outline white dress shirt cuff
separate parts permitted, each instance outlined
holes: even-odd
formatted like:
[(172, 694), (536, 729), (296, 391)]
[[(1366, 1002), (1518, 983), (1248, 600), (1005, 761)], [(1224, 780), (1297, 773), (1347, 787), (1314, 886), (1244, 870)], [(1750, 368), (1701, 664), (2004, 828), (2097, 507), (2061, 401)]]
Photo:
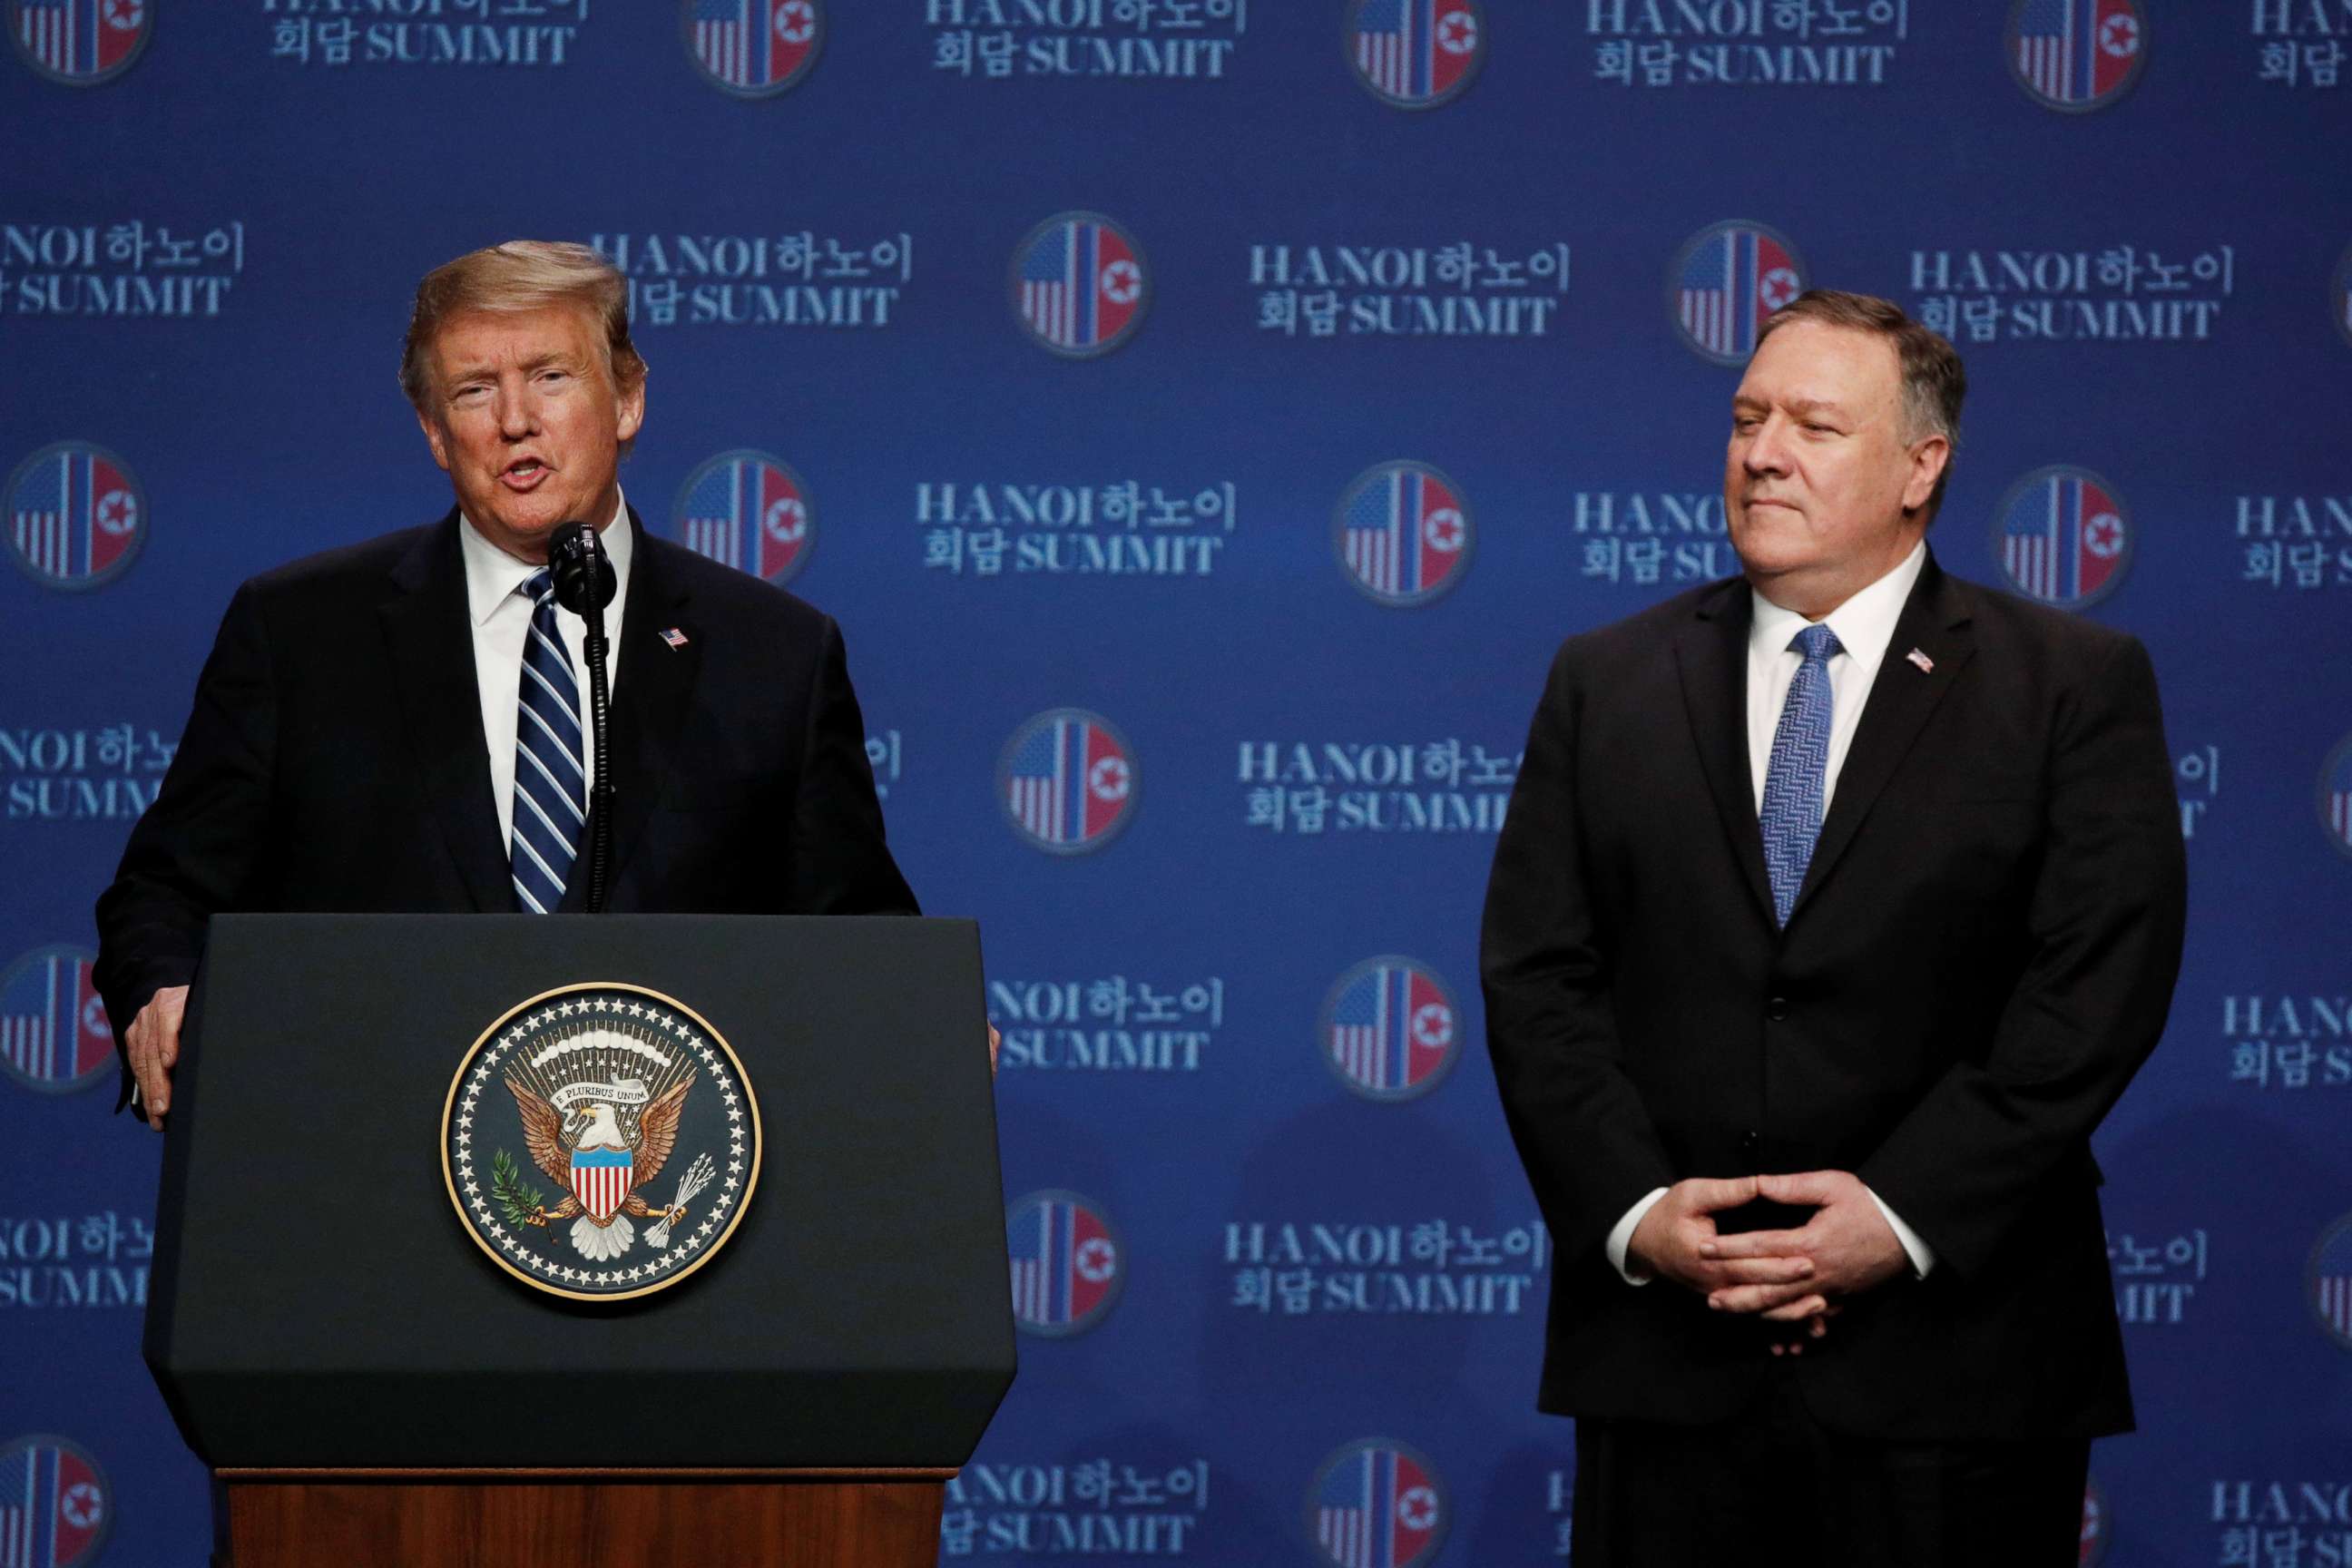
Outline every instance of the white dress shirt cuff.
[(1612, 1267), (1631, 1285), (1643, 1285), (1651, 1282), (1652, 1275), (1633, 1273), (1628, 1267), (1628, 1253), (1632, 1237), (1649, 1210), (1666, 1194), (1668, 1188), (1659, 1186), (1634, 1204), (1609, 1232), (1604, 1243), (1605, 1253)]
[(1916, 1276), (1924, 1279), (1935, 1265), (1936, 1258), (1932, 1249), (1923, 1238), (1873, 1192), (1865, 1186), (1874, 1203), (1895, 1233), (1908, 1258)]

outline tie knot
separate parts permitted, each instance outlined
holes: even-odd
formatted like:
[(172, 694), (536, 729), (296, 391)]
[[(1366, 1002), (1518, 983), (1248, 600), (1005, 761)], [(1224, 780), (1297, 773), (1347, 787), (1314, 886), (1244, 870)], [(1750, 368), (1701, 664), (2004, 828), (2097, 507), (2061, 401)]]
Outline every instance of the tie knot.
[(530, 599), (535, 605), (551, 592), (552, 584), (551, 568), (541, 567), (520, 584), (518, 590)]
[(1843, 650), (1831, 627), (1825, 623), (1818, 623), (1807, 626), (1796, 634), (1789, 646), (1808, 663), (1823, 662)]

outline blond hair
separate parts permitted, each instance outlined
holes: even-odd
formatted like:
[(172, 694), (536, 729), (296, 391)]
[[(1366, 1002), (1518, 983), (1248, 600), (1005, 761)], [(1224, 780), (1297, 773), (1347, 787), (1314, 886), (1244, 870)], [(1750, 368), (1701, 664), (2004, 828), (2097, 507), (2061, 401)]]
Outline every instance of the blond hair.
[(644, 381), (647, 367), (629, 338), (625, 279), (612, 264), (590, 247), (570, 242), (513, 240), (466, 254), (434, 269), (419, 283), (404, 342), (400, 375), (403, 392), (421, 413), (430, 391), (427, 356), (436, 336), (447, 319), (465, 312), (520, 313), (563, 304), (586, 310), (601, 327), (605, 368), (616, 392), (635, 390)]

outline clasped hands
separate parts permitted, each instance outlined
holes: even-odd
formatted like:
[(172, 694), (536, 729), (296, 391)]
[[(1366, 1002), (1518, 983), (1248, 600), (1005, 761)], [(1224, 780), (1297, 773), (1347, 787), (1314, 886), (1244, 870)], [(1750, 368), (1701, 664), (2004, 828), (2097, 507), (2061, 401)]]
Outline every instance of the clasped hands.
[[(1865, 1185), (1850, 1172), (1819, 1171), (1730, 1178), (1693, 1178), (1675, 1183), (1643, 1216), (1628, 1243), (1628, 1262), (1705, 1295), (1712, 1310), (1757, 1315), (1769, 1321), (1801, 1325), (1799, 1338), (1772, 1343), (1773, 1354), (1801, 1354), (1806, 1339), (1822, 1339), (1843, 1298), (1881, 1284), (1907, 1267), (1907, 1255)], [(1815, 1211), (1800, 1228), (1718, 1235), (1714, 1215), (1759, 1199)]]

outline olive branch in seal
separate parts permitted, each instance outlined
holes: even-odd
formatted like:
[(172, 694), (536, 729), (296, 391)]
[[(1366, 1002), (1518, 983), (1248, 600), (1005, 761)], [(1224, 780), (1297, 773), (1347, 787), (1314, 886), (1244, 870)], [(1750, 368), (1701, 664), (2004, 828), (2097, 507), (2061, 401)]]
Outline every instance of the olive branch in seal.
[(490, 1172), (492, 1197), (510, 1225), (526, 1226), (543, 1206), (543, 1193), (522, 1183), (517, 1163), (505, 1148), (495, 1151)]

